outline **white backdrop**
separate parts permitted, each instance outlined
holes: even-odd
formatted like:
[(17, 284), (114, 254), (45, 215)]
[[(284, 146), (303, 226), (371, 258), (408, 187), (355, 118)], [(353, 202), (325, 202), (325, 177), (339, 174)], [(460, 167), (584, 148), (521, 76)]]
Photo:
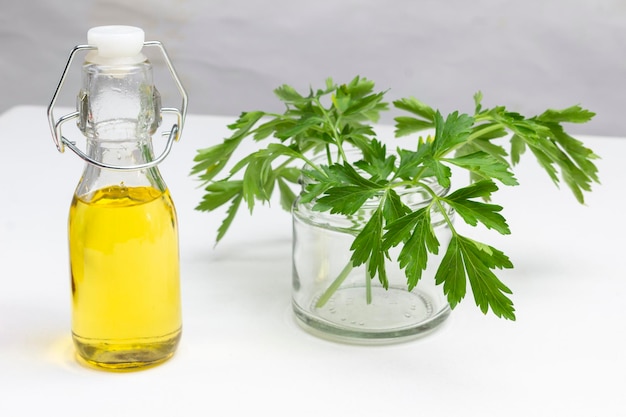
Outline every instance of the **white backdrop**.
[[(58, 3), (45, 0), (0, 1), (0, 83), (0, 111), (19, 104), (48, 104), (72, 46), (86, 43), (86, 31), (93, 26), (107, 24), (128, 24), (143, 27), (149, 40), (161, 40), (167, 48), (190, 95), (190, 112), (234, 116), (244, 110), (281, 109), (271, 90), (285, 82), (301, 90), (322, 85), (327, 76), (343, 82), (358, 74), (374, 80), (380, 89), (389, 89), (388, 99), (412, 95), (445, 112), (453, 110), (472, 111), (472, 94), (481, 89), (487, 106), (504, 104), (529, 116), (546, 108), (581, 104), (599, 114), (589, 125), (571, 127), (573, 132), (608, 135), (626, 135), (626, 0), (310, 0), (67, 0)], [(72, 105), (78, 78), (77, 65), (60, 103)], [(156, 80), (166, 99), (178, 102), (172, 85), (164, 78)]]

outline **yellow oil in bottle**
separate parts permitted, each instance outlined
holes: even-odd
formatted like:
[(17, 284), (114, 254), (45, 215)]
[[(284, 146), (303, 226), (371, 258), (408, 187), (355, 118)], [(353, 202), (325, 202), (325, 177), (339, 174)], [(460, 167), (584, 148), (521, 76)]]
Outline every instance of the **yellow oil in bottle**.
[(181, 317), (177, 223), (175, 211), (168, 191), (163, 192), (151, 187), (134, 187), (114, 186), (97, 191), (87, 199), (74, 196), (70, 210), (69, 223), (70, 260), (73, 310), (72, 315), (72, 327), (73, 339), (79, 356), (92, 366), (120, 370), (154, 365), (166, 360), (173, 355), (181, 336)]

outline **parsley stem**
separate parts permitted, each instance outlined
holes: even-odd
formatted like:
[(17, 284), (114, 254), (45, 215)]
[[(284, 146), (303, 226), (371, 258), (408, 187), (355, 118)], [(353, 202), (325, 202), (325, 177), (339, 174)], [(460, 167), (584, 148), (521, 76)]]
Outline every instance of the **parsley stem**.
[[(338, 128), (339, 120), (340, 115), (335, 122), (332, 121), (329, 114), (321, 103), (318, 96), (315, 100), (318, 107), (322, 113), (332, 135), (338, 150), (338, 158), (342, 159), (343, 161), (347, 161), (347, 159), (344, 151), (342, 145), (341, 135)], [(330, 160), (330, 154), (328, 145), (327, 143), (326, 149), (329, 160)]]
[(431, 196), (431, 201), (428, 206), (430, 210), (435, 203), (440, 211), (446, 223), (451, 230), (452, 234), (457, 235), (457, 233), (455, 229), (452, 221), (449, 216), (445, 206), (441, 203), (441, 199), (437, 193), (433, 191), (431, 187), (426, 184), (422, 182), (417, 183), (424, 188)]
[(456, 229), (454, 227), (453, 222), (448, 215), (446, 208), (441, 202), (439, 198), (437, 198), (435, 202), (443, 216), (450, 230), (453, 235), (457, 235)]
[(315, 305), (316, 308), (322, 308), (330, 299), (345, 280), (353, 269), (353, 264), (351, 259), (343, 269), (340, 273), (331, 284), (324, 292), (318, 300)]
[(373, 278), (370, 272), (369, 267), (369, 259), (366, 263), (365, 273), (366, 283), (366, 302), (368, 305), (371, 304), (372, 300), (372, 291), (371, 282)]
[(467, 140), (463, 144), (463, 145), (472, 141), (482, 136), (487, 133), (498, 130), (502, 129), (502, 125), (498, 123), (497, 123), (484, 128), (476, 130), (476, 131), (468, 136)]
[(302, 154), (300, 158), (306, 163), (306, 164), (320, 173), (324, 175), (326, 175), (326, 174), (319, 166), (314, 163), (309, 159), (303, 155)]

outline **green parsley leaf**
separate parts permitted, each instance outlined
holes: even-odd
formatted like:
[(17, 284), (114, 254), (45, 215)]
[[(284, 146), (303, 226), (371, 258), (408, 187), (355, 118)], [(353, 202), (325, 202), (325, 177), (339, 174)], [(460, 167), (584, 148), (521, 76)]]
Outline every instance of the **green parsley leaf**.
[(233, 221), (243, 198), (243, 193), (238, 193), (232, 200), (230, 205), (227, 211), (227, 216), (220, 225), (218, 229), (218, 233), (216, 238), (216, 242), (219, 242), (224, 236), (226, 232), (229, 228)]
[(430, 121), (421, 120), (413, 117), (403, 116), (399, 116), (394, 119), (396, 123), (395, 136), (398, 137), (407, 136), (414, 133), (424, 131), (422, 130), (430, 129), (434, 127), (434, 123)]
[(222, 170), (243, 139), (248, 135), (255, 124), (264, 116), (264, 112), (257, 111), (255, 112), (246, 112), (242, 113), (235, 123), (228, 126), (230, 130), (235, 130), (235, 133), (229, 138), (224, 140), (222, 144), (199, 150), (193, 160), (198, 163), (194, 165), (191, 172), (193, 174), (202, 173), (201, 178), (204, 181), (210, 181)]
[(443, 285), (444, 291), (452, 308), (458, 304), (464, 297), (466, 293), (466, 282), (469, 280), (476, 305), (486, 314), (490, 308), (496, 316), (508, 319), (515, 320), (515, 315), (512, 301), (504, 294), (511, 294), (511, 290), (498, 279), (491, 270), (495, 268), (512, 268), (512, 264), (504, 254), (489, 246), (477, 244), (472, 240), (459, 235), (453, 235), (450, 243), (436, 274), (436, 282)]
[(445, 159), (447, 162), (466, 169), (479, 177), (487, 179), (493, 178), (501, 182), (506, 185), (519, 185), (512, 172), (509, 171), (509, 165), (500, 159), (494, 157), (490, 154), (485, 152), (480, 151), (474, 153), (453, 158)]
[(470, 135), (474, 121), (472, 117), (468, 115), (455, 112), (449, 114), (444, 121), (443, 116), (437, 110), (435, 117), (435, 126), (436, 130), (433, 142), (433, 154), (439, 157), (442, 156), (458, 145), (464, 143)]
[(423, 272), (426, 268), (429, 254), (437, 254), (440, 244), (435, 234), (431, 224), (430, 211), (430, 207), (426, 207), (408, 214), (392, 223), (387, 226), (387, 231), (383, 238), (383, 247), (387, 249), (392, 246), (397, 246), (401, 241), (405, 242), (398, 257), (399, 266), (404, 269), (407, 280), (409, 290), (413, 289), (419, 281)]
[(275, 95), (282, 101), (286, 103), (302, 103), (306, 101), (306, 99), (292, 87), (284, 84), (274, 90)]
[(418, 116), (428, 121), (434, 122), (436, 111), (429, 106), (424, 103), (413, 97), (409, 97), (394, 101), (393, 104), (396, 108), (406, 111)]
[(329, 211), (333, 214), (338, 213), (346, 215), (351, 215), (357, 212), (364, 204), (368, 200), (375, 196), (379, 192), (375, 189), (369, 189), (354, 185), (331, 187), (325, 191), (325, 195), (319, 198), (313, 208), (319, 211)]
[[(502, 207), (497, 205), (484, 203), (470, 199), (473, 193), (460, 189), (450, 195), (441, 199), (449, 205), (461, 216), (466, 223), (472, 226), (476, 226), (480, 222), (489, 229), (495, 229), (500, 233), (505, 235), (511, 233), (504, 217), (498, 213), (502, 210)], [(473, 190), (487, 186), (496, 185), (489, 181), (485, 181), (476, 183), (466, 188)]]
[(200, 204), (195, 208), (200, 211), (212, 211), (226, 203), (242, 191), (243, 182), (236, 180), (221, 180), (223, 181), (214, 182), (205, 187), (206, 194)]
[(355, 267), (366, 263), (370, 277), (378, 276), (379, 280), (386, 290), (388, 287), (388, 281), (385, 266), (385, 258), (388, 256), (382, 245), (383, 212), (378, 208), (372, 214), (370, 218), (362, 230), (356, 237), (351, 247), (353, 254), (351, 259), (352, 263)]
[(549, 109), (537, 117), (537, 120), (541, 122), (561, 123), (565, 122), (576, 123), (585, 123), (591, 120), (596, 114), (592, 112), (575, 105), (561, 110)]
[(405, 215), (411, 213), (411, 209), (404, 204), (401, 199), (397, 192), (390, 188), (385, 191), (383, 206), (383, 216), (386, 222), (388, 223), (392, 222)]

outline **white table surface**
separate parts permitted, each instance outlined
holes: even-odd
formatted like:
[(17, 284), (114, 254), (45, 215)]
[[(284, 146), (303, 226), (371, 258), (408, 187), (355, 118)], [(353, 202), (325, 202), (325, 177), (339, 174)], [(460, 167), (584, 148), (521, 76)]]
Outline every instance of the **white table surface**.
[(290, 311), (291, 259), (291, 218), (278, 207), (261, 210), (251, 218), (243, 211), (230, 232), (216, 248), (213, 243), (222, 215), (194, 211), (203, 191), (189, 174), (195, 150), (217, 143), (227, 134), (226, 125), (232, 118), (189, 115), (181, 141), (160, 168), (176, 203), (179, 216), (184, 330), (180, 348), (172, 360), (152, 369), (130, 373), (110, 373), (85, 368), (75, 361), (70, 335), (70, 300), (66, 224), (71, 197), (84, 163), (70, 151), (59, 155), (52, 142), (44, 107), (20, 106), (0, 115), (0, 181), (2, 193), (0, 208), (0, 416), (42, 415), (137, 416), (237, 415), (332, 416), (382, 415), (399, 416), (626, 416), (626, 350), (625, 181), (626, 138), (580, 137), (603, 158), (597, 161), (602, 182), (587, 198), (587, 206), (578, 205), (567, 189), (557, 190), (531, 159), (521, 165), (518, 177), (523, 185), (503, 191), (496, 202), (503, 204), (513, 234), (505, 238), (478, 230), (476, 236), (505, 251), (517, 267), (500, 275), (512, 290), (518, 318), (515, 323), (480, 314), (469, 294), (442, 328), (424, 338), (402, 344), (383, 346), (352, 346), (319, 339), (299, 329)]

